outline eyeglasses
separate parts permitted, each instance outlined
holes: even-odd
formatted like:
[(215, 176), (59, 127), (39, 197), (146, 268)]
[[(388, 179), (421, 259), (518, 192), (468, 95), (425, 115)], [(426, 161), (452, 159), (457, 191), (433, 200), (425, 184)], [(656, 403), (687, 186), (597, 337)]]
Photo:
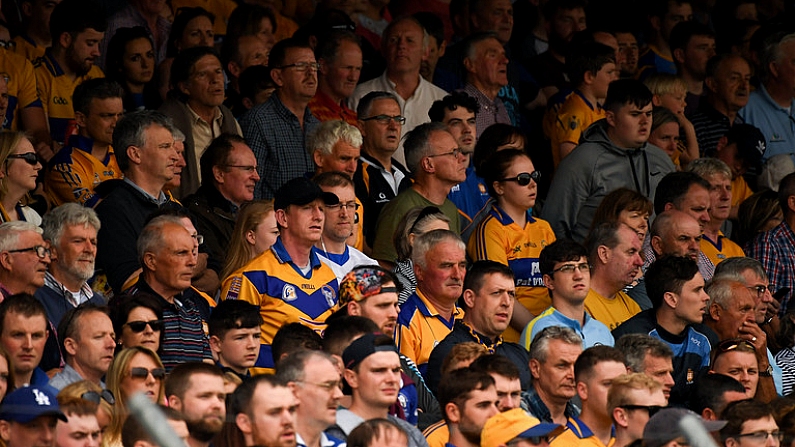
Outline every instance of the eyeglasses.
[(276, 67), (280, 69), (295, 68), (299, 72), (305, 72), (309, 70), (318, 71), (319, 69), (319, 64), (316, 62), (297, 62), (299, 63), (290, 64), (278, 67)]
[(455, 158), (459, 157), (458, 156), (463, 154), (463, 150), (460, 148), (456, 148), (452, 150), (452, 151), (439, 154), (432, 154), (427, 156), (428, 158), (432, 158), (444, 156), (452, 156)]
[(197, 241), (198, 245), (202, 245), (204, 242), (204, 236), (200, 234), (192, 234), (191, 237), (195, 239)]
[(115, 404), (115, 398), (112, 392), (106, 389), (107, 390), (103, 390), (99, 393), (92, 391), (85, 392), (81, 395), (81, 399), (86, 400), (93, 403), (98, 404), (100, 403), (100, 399), (105, 400), (108, 404), (113, 405)]
[(242, 170), (250, 174), (257, 171), (258, 167), (257, 166), (245, 165), (225, 165), (222, 167), (227, 168), (234, 168)]
[(756, 292), (757, 296), (761, 296), (765, 295), (766, 292), (770, 290), (769, 286), (763, 285), (757, 285), (755, 286), (747, 286), (747, 289), (751, 290), (752, 292)]
[(130, 377), (137, 379), (146, 379), (150, 373), (155, 380), (161, 380), (165, 378), (166, 373), (165, 369), (161, 368), (155, 368), (151, 370), (141, 367), (133, 367), (130, 371)]
[(164, 324), (164, 320), (151, 320), (147, 321), (138, 320), (125, 323), (124, 325), (128, 327), (135, 333), (140, 333), (144, 331), (147, 325), (154, 331), (161, 331)]
[(10, 41), (0, 40), (0, 47), (5, 48), (9, 50), (12, 50), (16, 48), (16, 42), (9, 40)]
[(423, 208), (409, 230), (408, 234), (415, 233), (416, 225), (424, 219), (432, 215), (438, 214), (442, 214), (441, 210), (437, 207), (432, 206), (428, 206)]
[(10, 75), (6, 72), (0, 72), (0, 78), (2, 78), (6, 83), (10, 82)]
[(772, 437), (775, 440), (782, 441), (784, 434), (780, 431), (773, 431), (769, 432), (765, 431), (759, 431), (755, 432), (735, 435), (733, 438), (740, 438), (745, 437), (750, 439), (756, 443), (763, 443), (767, 441), (768, 437)]
[(328, 209), (337, 212), (344, 208), (347, 212), (353, 212), (359, 209), (360, 205), (354, 201), (350, 201), (350, 202), (334, 204), (332, 205), (324, 205)]
[(371, 117), (360, 119), (363, 121), (370, 121), (374, 120), (381, 124), (389, 124), (390, 121), (393, 121), (398, 124), (402, 125), (406, 123), (406, 118), (400, 115), (394, 116), (386, 115), (382, 114), (380, 115), (376, 115)]
[(551, 271), (552, 274), (559, 272), (566, 274), (573, 274), (577, 270), (584, 274), (585, 273), (590, 273), (592, 266), (588, 263), (582, 263), (578, 264), (567, 264), (560, 267)]
[(34, 251), (38, 257), (42, 259), (50, 255), (51, 251), (50, 249), (40, 245), (38, 245), (31, 247), (22, 249), (8, 250), (8, 253), (18, 253)]
[(640, 410), (640, 409), (648, 411), (650, 417), (654, 416), (657, 412), (666, 407), (654, 405), (623, 405), (619, 407), (628, 410)]
[(499, 179), (499, 181), (515, 181), (521, 186), (525, 186), (529, 184), (531, 180), (532, 180), (538, 183), (541, 177), (541, 172), (536, 170), (531, 173), (526, 173), (528, 172), (518, 174), (516, 177)]
[(21, 154), (11, 154), (6, 157), (9, 159), (23, 159), (27, 163), (33, 166), (41, 162), (38, 156), (35, 152), (29, 152)]
[(340, 389), (341, 381), (337, 380), (338, 381), (331, 381), (320, 383), (309, 382), (303, 381), (298, 381), (296, 382), (301, 383), (316, 386), (330, 392), (334, 391), (336, 389)]

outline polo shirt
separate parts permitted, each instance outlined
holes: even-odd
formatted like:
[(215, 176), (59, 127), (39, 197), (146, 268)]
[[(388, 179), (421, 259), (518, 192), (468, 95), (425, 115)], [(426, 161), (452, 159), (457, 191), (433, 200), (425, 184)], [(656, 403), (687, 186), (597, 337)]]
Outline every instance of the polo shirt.
[(613, 299), (609, 299), (600, 295), (595, 290), (590, 289), (585, 300), (585, 310), (594, 318), (607, 326), (611, 331), (633, 316), (641, 312), (640, 306), (630, 297), (623, 291), (619, 291)]
[(94, 190), (101, 182), (111, 179), (121, 179), (123, 175), (117, 161), (112, 147), (108, 147), (108, 152), (102, 161), (91, 155), (93, 144), (93, 139), (79, 135), (71, 135), (68, 140), (68, 144), (61, 149), (49, 162), (44, 184), (48, 196), (56, 206), (69, 202), (76, 202), (88, 207), (92, 207), (98, 203), (100, 197), (94, 194)]
[(41, 108), (42, 104), (37, 91), (36, 80), (32, 63), (23, 56), (9, 51), (4, 48), (0, 48), (0, 72), (8, 73), (9, 79), (7, 84), (8, 92), (8, 104), (5, 117), (1, 117), (0, 127), (13, 130), (20, 129), (19, 112), (22, 109), (34, 107)]
[(258, 306), (263, 319), (260, 337), (260, 353), (254, 368), (256, 373), (274, 369), (271, 346), (275, 333), (285, 324), (298, 322), (312, 329), (320, 335), (326, 326), (325, 320), (338, 308), (338, 282), (332, 269), (319, 260), (315, 247), (310, 252), (310, 271), (305, 275), (294, 262), (282, 242), (280, 237), (273, 246), (227, 278), (223, 284), (221, 294), (222, 299), (239, 299)]
[(380, 213), (384, 206), (397, 196), (401, 192), (406, 190), (411, 184), (410, 173), (405, 167), (394, 159), (391, 160), (391, 168), (388, 172), (380, 162), (362, 151), (356, 170), (353, 177), (357, 199), (361, 201), (363, 210), (363, 222), (360, 222), (368, 246), (372, 247), (374, 243), (376, 226)]
[(736, 115), (734, 122), (730, 122), (728, 117), (711, 106), (708, 101), (700, 102), (698, 110), (694, 113), (688, 116), (694, 127), (698, 144), (700, 156), (711, 155), (716, 151), (717, 145), (721, 137), (725, 136), (733, 124), (743, 123), (743, 119)]
[(15, 44), (14, 52), (24, 57), (32, 62), (41, 57), (44, 56), (45, 51), (45, 47), (38, 46), (35, 41), (25, 34), (21, 34), (12, 39)]
[(701, 250), (710, 260), (716, 266), (724, 260), (733, 257), (745, 257), (745, 253), (739, 246), (724, 235), (723, 232), (719, 231), (717, 240), (715, 241), (710, 240), (706, 234), (702, 234), (700, 245)]
[(426, 428), (422, 433), (430, 447), (442, 447), (446, 445), (449, 440), (449, 427), (443, 419)]
[(580, 91), (575, 89), (572, 94), (567, 97), (557, 114), (550, 138), (553, 160), (556, 167), (560, 162), (560, 145), (567, 142), (576, 145), (580, 144), (580, 138), (583, 131), (593, 123), (605, 117), (605, 112), (599, 104), (592, 104), (584, 97)]
[(583, 349), (598, 345), (614, 346), (614, 338), (605, 324), (593, 318), (586, 312), (584, 312), (585, 324), (581, 325), (579, 320), (572, 319), (566, 316), (553, 307), (550, 307), (533, 319), (525, 328), (522, 332), (519, 344), (529, 351), (532, 342), (536, 335), (544, 329), (552, 326), (567, 327), (572, 329), (583, 339)]
[(550, 444), (551, 447), (566, 447), (570, 446), (585, 447), (612, 447), (615, 443), (615, 437), (613, 435), (606, 446), (600, 439), (596, 437), (592, 431), (583, 421), (576, 417), (569, 417), (566, 426), (566, 430), (554, 439)]
[(637, 77), (639, 80), (643, 80), (649, 76), (656, 73), (665, 73), (676, 74), (677, 72), (676, 66), (673, 59), (662, 55), (656, 47), (649, 45), (646, 50), (639, 55)]
[[(540, 422), (547, 423), (553, 423), (551, 412), (538, 394), (534, 387), (530, 387), (530, 389), (522, 393), (521, 402), (521, 408), (531, 416), (537, 418)], [(578, 416), (581, 410), (569, 399), (564, 410), (564, 415), (567, 419), (569, 418)]]
[(418, 288), (402, 306), (398, 315), (395, 333), (395, 343), (401, 353), (413, 361), (424, 376), (426, 375), (428, 361), (434, 348), (452, 331), (456, 320), (463, 318), (464, 311), (458, 307), (454, 307), (452, 318), (448, 320), (440, 315), (439, 311), (432, 305)]
[(334, 272), (340, 284), (345, 275), (351, 271), (355, 267), (363, 265), (377, 265), (377, 261), (367, 256), (359, 250), (351, 246), (346, 245), (344, 252), (341, 254), (329, 253), (323, 248), (315, 250), (320, 260), (329, 266)]
[(788, 108), (782, 107), (771, 98), (764, 85), (760, 85), (758, 89), (752, 92), (745, 107), (740, 110), (738, 114), (746, 123), (756, 126), (762, 133), (767, 141), (766, 150), (763, 155), (763, 162), (775, 155), (782, 154), (793, 154), (795, 145), (795, 99), (792, 99)]
[(318, 89), (315, 95), (310, 101), (308, 107), (312, 114), (321, 122), (336, 120), (340, 120), (354, 126), (358, 126), (357, 115), (355, 111), (348, 108), (346, 104), (337, 104), (325, 93)]
[(448, 194), (448, 199), (453, 202), (465, 219), (471, 222), (476, 215), (485, 207), (490, 198), (488, 191), (483, 179), (476, 174), (474, 167), (471, 166), (466, 169), (466, 177), (465, 181), (457, 185), (453, 186)]

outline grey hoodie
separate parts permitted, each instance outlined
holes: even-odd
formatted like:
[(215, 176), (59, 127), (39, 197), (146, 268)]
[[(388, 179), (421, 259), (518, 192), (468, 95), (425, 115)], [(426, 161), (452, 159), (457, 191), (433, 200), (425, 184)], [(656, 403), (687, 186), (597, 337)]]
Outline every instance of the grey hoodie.
[(637, 149), (626, 149), (616, 146), (607, 136), (607, 122), (603, 119), (594, 123), (584, 132), (580, 143), (568, 156), (563, 159), (555, 174), (541, 217), (549, 222), (558, 238), (568, 237), (580, 242), (584, 241), (590, 228), (596, 209), (607, 194), (620, 187), (624, 187), (637, 191), (652, 200), (658, 183), (667, 174), (675, 171), (675, 167), (668, 155), (659, 148), (648, 143)]

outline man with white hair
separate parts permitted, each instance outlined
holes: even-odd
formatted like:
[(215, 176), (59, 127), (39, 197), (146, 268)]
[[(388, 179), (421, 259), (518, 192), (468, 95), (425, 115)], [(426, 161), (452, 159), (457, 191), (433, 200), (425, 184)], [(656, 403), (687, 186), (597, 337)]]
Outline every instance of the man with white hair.
[(4, 298), (19, 293), (33, 294), (44, 285), (47, 268), (51, 262), (50, 253), (42, 236), (42, 230), (34, 224), (22, 221), (14, 221), (0, 224), (0, 292)]

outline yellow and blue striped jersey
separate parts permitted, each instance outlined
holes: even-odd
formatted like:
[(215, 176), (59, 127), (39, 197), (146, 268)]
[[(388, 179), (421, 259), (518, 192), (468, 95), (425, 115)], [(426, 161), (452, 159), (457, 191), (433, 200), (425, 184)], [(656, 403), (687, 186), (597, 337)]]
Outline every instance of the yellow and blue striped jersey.
[(60, 150), (49, 163), (49, 167), (44, 181), (45, 189), (50, 200), (57, 206), (69, 202), (76, 202), (92, 208), (98, 201), (99, 197), (94, 194), (94, 188), (101, 182), (111, 179), (121, 179), (123, 175), (118, 165), (112, 148), (110, 148), (104, 160), (99, 160), (91, 154), (93, 143), (92, 139), (78, 135), (74, 135), (69, 138), (69, 144)]
[(74, 114), (72, 96), (75, 88), (83, 82), (91, 79), (104, 77), (102, 70), (94, 64), (86, 75), (77, 77), (73, 80), (66, 75), (50, 53), (46, 52), (44, 57), (37, 59), (35, 68), (36, 82), (39, 96), (50, 126), (50, 133), (53, 140), (62, 143), (66, 141), (67, 129), (74, 123)]
[(605, 117), (605, 111), (597, 104), (591, 104), (577, 89), (573, 93), (568, 96), (561, 107), (558, 111), (550, 136), (553, 159), (556, 167), (560, 162), (560, 145), (565, 142), (579, 144), (581, 134), (593, 123)]
[(745, 257), (745, 253), (736, 243), (732, 241), (719, 231), (717, 241), (712, 241), (703, 233), (700, 243), (701, 250), (715, 266), (724, 260), (733, 257)]
[(32, 63), (20, 55), (9, 51), (4, 48), (0, 48), (0, 73), (8, 73), (8, 106), (5, 118), (0, 116), (0, 128), (16, 130), (20, 129), (19, 118), (19, 110), (31, 107), (42, 107), (42, 103), (39, 98), (36, 85), (36, 80)]
[(38, 46), (34, 41), (24, 34), (20, 34), (13, 39), (15, 46), (14, 52), (24, 57), (30, 61), (33, 62), (39, 58), (44, 56), (45, 51), (45, 47)]
[[(551, 305), (551, 300), (543, 281), (538, 258), (542, 249), (556, 240), (555, 235), (547, 221), (533, 218), (528, 210), (525, 228), (520, 227), (502, 210), (494, 204), (489, 214), (478, 226), (468, 241), (467, 253), (472, 260), (490, 260), (502, 263), (510, 267), (514, 271), (517, 300), (536, 317)], [(502, 335), (506, 342), (519, 342), (520, 333), (509, 327)]]
[(414, 361), (421, 373), (425, 375), (428, 361), (433, 350), (453, 329), (455, 320), (463, 318), (464, 311), (458, 307), (454, 308), (453, 317), (449, 321), (443, 317), (418, 288), (406, 301), (401, 307), (395, 331), (395, 341), (400, 353)]
[(271, 248), (225, 279), (221, 294), (221, 299), (240, 299), (258, 306), (262, 315), (260, 355), (253, 369), (261, 373), (274, 369), (271, 346), (275, 333), (285, 324), (297, 322), (309, 327), (321, 335), (326, 326), (325, 321), (338, 307), (338, 282), (332, 269), (320, 261), (313, 248), (310, 257), (310, 270), (305, 276), (292, 261), (280, 238)]
[(445, 447), (449, 440), (449, 428), (445, 421), (441, 420), (427, 427), (422, 433), (424, 437), (425, 437), (429, 447)]

